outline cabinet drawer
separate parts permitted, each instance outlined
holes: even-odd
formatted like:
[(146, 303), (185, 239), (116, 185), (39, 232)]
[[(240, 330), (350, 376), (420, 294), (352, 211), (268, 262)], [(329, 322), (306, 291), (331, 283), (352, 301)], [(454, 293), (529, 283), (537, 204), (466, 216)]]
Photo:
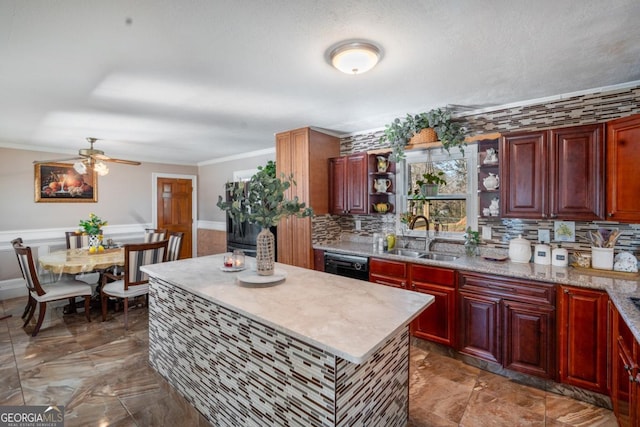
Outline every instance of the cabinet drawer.
[(408, 274), (408, 267), (406, 263), (402, 262), (372, 258), (371, 257), (369, 264), (369, 270), (372, 275), (380, 275), (405, 279)]
[(434, 267), (415, 264), (410, 264), (411, 278), (411, 282), (420, 282), (440, 285), (455, 288), (455, 270)]
[(555, 285), (551, 283), (537, 282), (507, 278), (504, 277), (465, 272), (460, 274), (459, 281), (460, 289), (478, 292), (483, 294), (507, 297), (512, 300), (521, 301), (530, 303), (555, 306), (556, 296)]

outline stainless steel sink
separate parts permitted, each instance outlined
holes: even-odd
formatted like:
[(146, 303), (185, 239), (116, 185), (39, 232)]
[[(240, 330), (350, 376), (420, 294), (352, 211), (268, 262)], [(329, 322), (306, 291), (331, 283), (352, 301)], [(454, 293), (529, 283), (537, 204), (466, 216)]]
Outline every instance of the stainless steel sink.
[(399, 248), (395, 248), (387, 253), (412, 258), (421, 258), (440, 261), (451, 261), (456, 260), (460, 256), (449, 254), (434, 252), (423, 252), (409, 249)]
[(417, 258), (422, 257), (425, 253), (413, 250), (401, 248), (396, 248), (389, 251), (387, 253), (406, 257)]
[(441, 261), (451, 261), (455, 260), (460, 257), (450, 254), (438, 253), (434, 252), (430, 252), (428, 253), (423, 253), (420, 257), (422, 258)]

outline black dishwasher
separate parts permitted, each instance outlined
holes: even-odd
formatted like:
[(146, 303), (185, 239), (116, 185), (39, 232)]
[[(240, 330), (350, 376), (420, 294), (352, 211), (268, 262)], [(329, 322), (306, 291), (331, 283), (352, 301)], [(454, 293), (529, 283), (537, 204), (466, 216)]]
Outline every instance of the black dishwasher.
[(325, 252), (324, 258), (325, 268), (325, 272), (338, 275), (367, 281), (369, 280), (368, 267), (368, 258), (366, 257), (329, 252)]

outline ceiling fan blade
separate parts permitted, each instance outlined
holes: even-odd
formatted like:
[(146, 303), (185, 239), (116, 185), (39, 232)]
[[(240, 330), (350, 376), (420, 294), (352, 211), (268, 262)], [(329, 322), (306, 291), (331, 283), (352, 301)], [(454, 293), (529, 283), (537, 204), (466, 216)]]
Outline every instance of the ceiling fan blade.
[(141, 163), (136, 161), (132, 161), (120, 159), (112, 158), (103, 154), (95, 154), (91, 156), (98, 161), (103, 161), (112, 162), (131, 165), (140, 165)]
[(82, 160), (85, 158), (76, 156), (74, 157), (58, 159), (47, 160), (33, 161), (33, 164), (54, 163), (57, 163), (70, 161), (77, 160)]
[(141, 162), (135, 161), (126, 160), (114, 158), (106, 158), (102, 160), (104, 161), (113, 162), (122, 164), (131, 165), (141, 165)]

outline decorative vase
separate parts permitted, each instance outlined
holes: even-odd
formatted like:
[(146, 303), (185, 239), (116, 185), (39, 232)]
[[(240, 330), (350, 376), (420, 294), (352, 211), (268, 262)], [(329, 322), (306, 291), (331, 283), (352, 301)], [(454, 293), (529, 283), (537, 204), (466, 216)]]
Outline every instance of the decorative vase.
[(475, 256), (479, 255), (479, 248), (478, 244), (470, 242), (468, 242), (464, 244), (466, 256)]
[(263, 228), (257, 236), (256, 261), (256, 271), (258, 275), (267, 276), (274, 274), (275, 254), (274, 234), (267, 228)]
[(439, 185), (437, 184), (423, 184), (421, 188), (422, 195), (426, 197), (434, 197), (438, 195)]
[[(101, 236), (97, 234), (95, 235), (89, 235), (88, 239), (90, 252), (97, 252), (98, 248), (100, 245), (101, 240)], [(95, 248), (92, 251), (91, 248)]]

